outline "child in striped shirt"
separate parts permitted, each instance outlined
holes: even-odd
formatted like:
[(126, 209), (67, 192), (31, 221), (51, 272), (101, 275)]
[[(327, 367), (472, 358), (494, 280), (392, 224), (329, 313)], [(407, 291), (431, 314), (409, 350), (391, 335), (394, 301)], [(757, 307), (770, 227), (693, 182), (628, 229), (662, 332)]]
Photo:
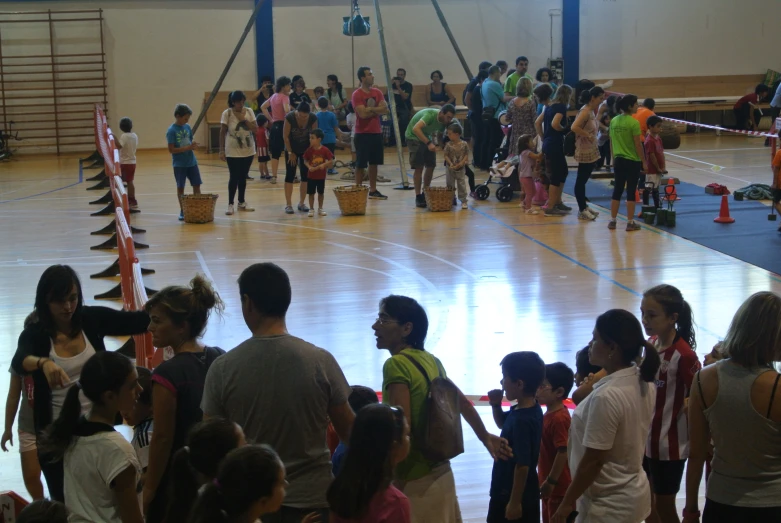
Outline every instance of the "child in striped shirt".
[(688, 400), (694, 375), (702, 367), (694, 350), (696, 344), (691, 308), (677, 288), (669, 285), (659, 285), (644, 292), (641, 304), (642, 322), (651, 344), (655, 346), (660, 356), (661, 364), (656, 376), (656, 398), (654, 414), (650, 428), (643, 465), (651, 483), (652, 495), (652, 512), (647, 521), (668, 523), (679, 521), (675, 502), (689, 453), (689, 436), (687, 412)]

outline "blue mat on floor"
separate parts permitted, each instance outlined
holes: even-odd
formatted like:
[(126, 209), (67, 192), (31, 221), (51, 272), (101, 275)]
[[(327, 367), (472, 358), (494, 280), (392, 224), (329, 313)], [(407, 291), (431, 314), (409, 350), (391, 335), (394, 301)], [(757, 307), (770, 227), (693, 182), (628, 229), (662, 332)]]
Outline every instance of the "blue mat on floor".
[[(731, 224), (720, 224), (713, 221), (718, 215), (722, 196), (705, 194), (703, 187), (682, 182), (675, 187), (681, 200), (675, 202), (674, 209), (677, 214), (675, 227), (655, 226), (660, 229), (772, 272), (781, 276), (781, 234), (777, 230), (781, 222), (781, 218), (771, 222), (766, 218), (771, 211), (769, 206), (756, 201), (735, 201), (731, 194), (729, 198), (730, 215), (737, 220)], [(608, 185), (609, 180), (602, 179), (589, 181), (585, 192), (592, 203), (609, 209), (613, 188)], [(571, 173), (565, 185), (564, 193), (574, 195), (575, 173)], [(621, 200), (620, 215), (626, 214), (625, 201)], [(640, 212), (640, 205), (637, 205), (636, 213)]]

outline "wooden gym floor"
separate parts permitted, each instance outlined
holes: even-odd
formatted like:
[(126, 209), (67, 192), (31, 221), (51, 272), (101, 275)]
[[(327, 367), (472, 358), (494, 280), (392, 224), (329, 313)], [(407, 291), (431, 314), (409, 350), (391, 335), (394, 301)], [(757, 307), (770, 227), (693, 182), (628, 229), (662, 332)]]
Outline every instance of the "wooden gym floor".
[[(605, 208), (595, 223), (579, 222), (574, 214), (565, 218), (525, 216), (516, 201), (500, 204), (493, 196), (464, 210), (434, 214), (414, 207), (414, 193), (393, 190), (400, 180), (395, 151), (389, 149), (381, 173), (395, 181), (379, 188), (390, 197), (387, 201), (369, 201), (366, 217), (340, 217), (331, 187), (350, 182), (328, 180), (326, 198), (327, 218), (283, 214), (283, 185), (249, 180), (247, 200), (257, 211), (227, 217), (227, 168), (215, 155), (198, 154), (205, 192), (220, 193), (214, 224), (192, 225), (179, 222), (170, 157), (165, 151), (140, 151), (136, 176), (137, 196), (142, 212), (132, 218), (133, 224), (148, 230), (136, 239), (151, 246), (137, 253), (144, 266), (158, 271), (145, 279), (147, 287), (158, 289), (169, 284), (185, 284), (199, 271), (212, 280), (228, 306), (225, 315), (211, 320), (203, 342), (230, 350), (249, 335), (241, 316), (236, 280), (242, 269), (257, 261), (272, 261), (287, 269), (293, 284), (293, 302), (288, 318), (290, 331), (333, 352), (351, 383), (379, 388), (386, 353), (376, 350), (371, 328), (380, 298), (391, 293), (412, 295), (427, 308), (431, 324), (426, 348), (442, 359), (449, 374), (467, 394), (481, 394), (499, 385), (499, 362), (506, 353), (518, 350), (537, 350), (546, 362), (562, 361), (574, 367), (575, 351), (588, 344), (596, 316), (609, 308), (624, 308), (638, 314), (642, 290), (662, 282), (678, 286), (695, 311), (700, 356), (723, 335), (738, 305), (753, 292), (770, 289), (781, 292), (779, 276), (651, 227), (629, 235), (622, 228), (608, 232)], [(44, 268), (55, 263), (71, 264), (81, 276), (87, 303), (95, 303), (91, 296), (108, 290), (115, 282), (88, 278), (114, 261), (115, 253), (89, 249), (106, 238), (88, 234), (105, 226), (110, 218), (88, 216), (100, 207), (88, 204), (106, 191), (84, 191), (91, 183), (81, 181), (77, 156), (19, 156), (0, 165), (0, 231), (3, 248), (0, 258), (0, 366), (8, 368), (24, 318), (32, 308), (36, 283)], [(770, 180), (770, 153), (757, 138), (706, 135), (685, 135), (682, 148), (667, 155), (670, 174), (702, 186), (715, 181), (734, 188)], [(468, 451), (454, 462), (465, 521), (484, 521), (492, 461), (468, 430)], [(24, 492), (16, 448), (0, 457), (0, 488)], [(8, 389), (8, 373), (0, 371), (0, 392)], [(444, 184), (443, 168), (437, 168), (435, 184)], [(487, 409), (482, 409), (487, 426), (495, 430)], [(85, 169), (83, 179), (98, 172)]]

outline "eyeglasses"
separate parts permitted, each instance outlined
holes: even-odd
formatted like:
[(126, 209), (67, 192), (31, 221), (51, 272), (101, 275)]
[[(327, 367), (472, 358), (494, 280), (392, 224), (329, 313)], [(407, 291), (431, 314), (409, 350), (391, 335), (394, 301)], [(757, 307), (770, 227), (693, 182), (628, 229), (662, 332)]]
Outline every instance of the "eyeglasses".
[(381, 325), (385, 325), (393, 323), (400, 323), (398, 322), (400, 321), (387, 318), (377, 317), (375, 321), (375, 323), (379, 323)]

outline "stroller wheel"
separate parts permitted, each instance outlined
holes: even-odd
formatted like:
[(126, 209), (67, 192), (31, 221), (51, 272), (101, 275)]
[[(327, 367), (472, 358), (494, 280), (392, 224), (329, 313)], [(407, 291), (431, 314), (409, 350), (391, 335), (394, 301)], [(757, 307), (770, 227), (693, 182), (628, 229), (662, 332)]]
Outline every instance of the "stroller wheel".
[(490, 190), (487, 185), (480, 185), (475, 188), (475, 194), (478, 200), (485, 200), (489, 197), (490, 193)]
[(498, 188), (495, 194), (498, 201), (505, 203), (511, 201), (513, 193), (512, 188), (508, 186), (503, 186)]

